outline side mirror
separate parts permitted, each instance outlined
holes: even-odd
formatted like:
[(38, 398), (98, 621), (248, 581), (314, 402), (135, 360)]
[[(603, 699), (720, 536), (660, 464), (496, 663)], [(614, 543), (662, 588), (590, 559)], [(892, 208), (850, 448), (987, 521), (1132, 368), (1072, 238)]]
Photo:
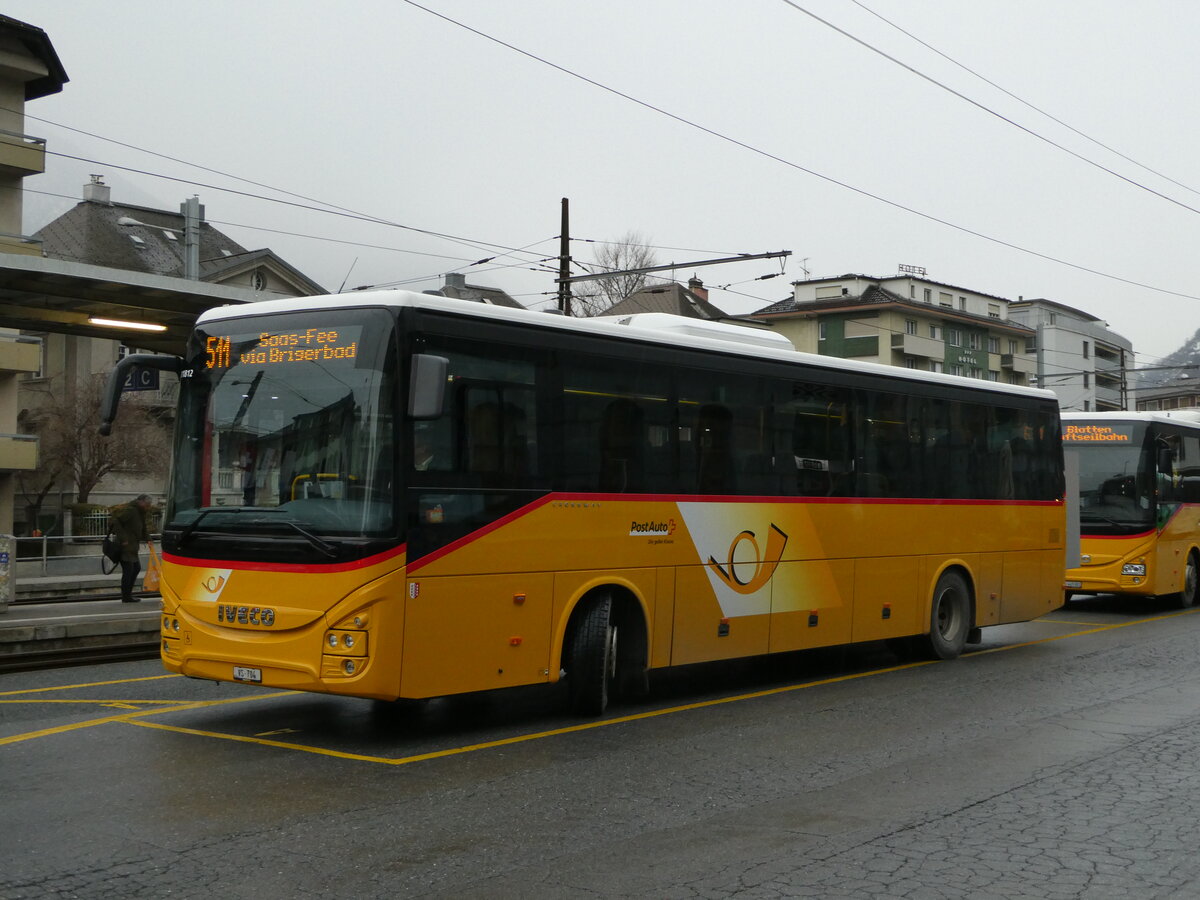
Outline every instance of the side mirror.
[(110, 373), (102, 400), (100, 413), (101, 421), (98, 430), (102, 436), (109, 436), (118, 411), (120, 398), (124, 384), (131, 370), (137, 367), (148, 368), (178, 373), (182, 371), (183, 361), (181, 357), (144, 354), (135, 354), (122, 357)]
[(425, 354), (414, 354), (411, 360), (409, 387), (408, 414), (412, 419), (432, 419), (440, 417), (443, 412), (449, 362), (448, 358)]

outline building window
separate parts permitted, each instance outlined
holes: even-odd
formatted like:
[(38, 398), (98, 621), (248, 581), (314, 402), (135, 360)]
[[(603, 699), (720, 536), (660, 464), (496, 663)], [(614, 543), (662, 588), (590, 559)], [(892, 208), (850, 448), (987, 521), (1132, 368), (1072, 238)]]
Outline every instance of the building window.
[(944, 370), (943, 362), (938, 360), (931, 360), (929, 364), (929, 371), (936, 373), (942, 373)]
[(928, 303), (932, 303), (931, 289), (925, 288), (923, 291), (923, 296), (924, 302)]
[(818, 324), (818, 339), (822, 341), (827, 339), (827, 322), (821, 321)]
[(971, 366), (969, 370), (969, 375), (971, 378), (980, 379), (982, 378), (982, 371), (979, 367), (975, 366)]
[(998, 370), (988, 370), (988, 380), (994, 382), (999, 382), (999, 378), (1000, 374)]
[(946, 343), (952, 346), (961, 346), (961, 333), (959, 329), (949, 328), (945, 330), (946, 339)]
[(936, 325), (929, 325), (929, 338), (936, 340), (940, 339), (940, 328)]
[(1090, 374), (1087, 372), (1083, 372), (1083, 388), (1090, 388)]
[(951, 375), (961, 376), (964, 374), (963, 365), (956, 364), (951, 367)]
[(967, 302), (965, 296), (959, 296), (959, 309), (965, 311), (967, 308)]
[(1152, 400), (1150, 401), (1146, 401), (1142, 408), (1146, 410), (1160, 410), (1160, 402), (1157, 400)]
[(912, 357), (905, 357), (905, 367), (909, 369), (917, 369), (917, 362), (916, 358)]
[(837, 297), (841, 296), (842, 290), (840, 285), (833, 285), (831, 286), (820, 286), (815, 289), (815, 297), (818, 299)]
[(910, 299), (915, 299), (915, 286), (910, 283), (909, 286), (909, 291)]
[(972, 332), (967, 334), (968, 340), (968, 348), (974, 350), (979, 350), (981, 346), (981, 338), (979, 333)]
[(905, 333), (909, 335), (916, 335), (918, 326), (916, 320), (906, 319), (905, 322)]
[(1001, 318), (999, 304), (988, 303), (988, 317), (997, 319)]
[(945, 292), (939, 292), (939, 305), (947, 307), (952, 307), (952, 298), (950, 294)]
[(1083, 358), (1087, 359), (1090, 355), (1090, 351), (1089, 342), (1085, 340), (1082, 343), (1082, 354)]
[(1056, 313), (1049, 313), (1049, 324), (1053, 325), (1056, 324)]
[(1000, 339), (997, 337), (989, 336), (988, 341), (988, 352), (994, 354), (1000, 354)]
[(1008, 353), (1011, 355), (1016, 355), (1018, 351), (1017, 348), (1019, 343), (1014, 339), (1010, 339), (1008, 342)]

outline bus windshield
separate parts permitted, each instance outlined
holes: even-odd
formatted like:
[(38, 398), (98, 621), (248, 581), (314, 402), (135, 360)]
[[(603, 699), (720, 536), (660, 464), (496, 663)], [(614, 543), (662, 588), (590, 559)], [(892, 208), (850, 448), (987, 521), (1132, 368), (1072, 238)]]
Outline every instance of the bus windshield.
[[(1150, 528), (1154, 522), (1154, 465), (1144, 425), (1128, 424), (1116, 429), (1105, 427), (1105, 433), (1096, 432), (1090, 437), (1073, 440), (1068, 432), (1065, 446), (1079, 448), (1080, 484), (1080, 517), (1088, 531), (1116, 529), (1121, 530)], [(1110, 431), (1116, 435), (1111, 439), (1105, 439)]]
[(230, 558), (346, 559), (348, 543), (393, 536), (395, 517), (392, 483), (394, 460), (395, 341), (391, 316), (384, 311), (348, 309), (228, 319), (198, 327), (183, 373), (173, 486), (163, 540), (169, 550), (208, 556), (217, 551)]

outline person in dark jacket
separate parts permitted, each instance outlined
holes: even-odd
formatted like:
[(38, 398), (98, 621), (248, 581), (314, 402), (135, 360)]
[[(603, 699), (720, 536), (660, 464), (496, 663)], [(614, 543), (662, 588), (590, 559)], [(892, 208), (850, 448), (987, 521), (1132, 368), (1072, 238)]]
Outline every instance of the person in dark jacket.
[(139, 598), (133, 597), (133, 587), (140, 572), (139, 550), (142, 541), (149, 542), (148, 516), (152, 501), (148, 495), (142, 494), (130, 502), (113, 507), (110, 511), (110, 526), (121, 547), (121, 558), (120, 562), (122, 570), (121, 587), (122, 602), (130, 603), (139, 602)]

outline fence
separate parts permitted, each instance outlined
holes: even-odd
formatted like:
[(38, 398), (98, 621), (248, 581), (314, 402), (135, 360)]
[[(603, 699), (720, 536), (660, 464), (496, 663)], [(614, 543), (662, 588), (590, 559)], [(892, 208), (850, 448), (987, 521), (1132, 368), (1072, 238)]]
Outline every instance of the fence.
[[(88, 514), (72, 516), (72, 530), (75, 537), (95, 537), (102, 538), (107, 534), (109, 514), (106, 510)], [(149, 515), (148, 528), (152, 533), (161, 531), (162, 510), (152, 509)]]

